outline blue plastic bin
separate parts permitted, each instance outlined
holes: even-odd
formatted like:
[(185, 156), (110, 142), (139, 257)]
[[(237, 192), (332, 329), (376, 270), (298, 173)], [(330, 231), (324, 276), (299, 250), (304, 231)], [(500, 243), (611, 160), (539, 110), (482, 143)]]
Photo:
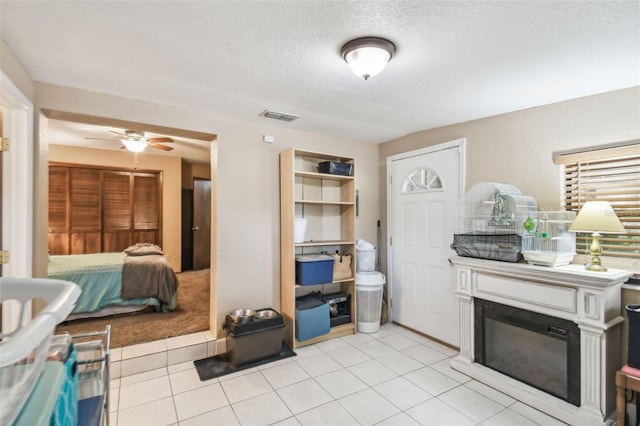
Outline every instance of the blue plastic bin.
[(295, 314), (296, 326), (295, 331), (296, 339), (301, 342), (330, 332), (330, 316), (329, 305), (322, 297), (321, 292), (316, 292), (308, 295), (296, 298), (296, 309)]
[(333, 282), (333, 275), (334, 259), (332, 256), (320, 254), (313, 254), (309, 255), (302, 255), (296, 256), (296, 283), (299, 285), (309, 285), (329, 283)]

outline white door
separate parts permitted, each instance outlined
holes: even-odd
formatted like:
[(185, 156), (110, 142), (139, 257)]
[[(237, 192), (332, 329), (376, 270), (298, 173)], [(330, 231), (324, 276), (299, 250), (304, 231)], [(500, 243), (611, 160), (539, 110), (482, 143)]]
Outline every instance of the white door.
[(390, 247), (391, 263), (390, 279), (392, 297), (391, 308), (393, 321), (455, 346), (459, 346), (459, 333), (458, 302), (454, 294), (455, 284), (453, 268), (449, 266), (448, 260), (454, 253), (449, 247), (453, 239), (456, 206), (461, 194), (464, 140), (460, 140), (412, 153), (404, 153), (402, 158), (392, 157), (391, 161), (390, 208)]

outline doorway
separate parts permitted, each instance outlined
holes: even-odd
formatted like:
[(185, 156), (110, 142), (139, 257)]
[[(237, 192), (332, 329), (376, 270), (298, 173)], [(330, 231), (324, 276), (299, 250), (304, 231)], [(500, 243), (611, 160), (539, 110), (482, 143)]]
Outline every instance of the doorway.
[(454, 234), (454, 216), (458, 200), (463, 192), (464, 178), (464, 140), (460, 139), (430, 147), (389, 157), (387, 164), (390, 185), (388, 189), (389, 251), (390, 314), (394, 322), (454, 346), (459, 346), (459, 332), (458, 301), (454, 294), (455, 278), (447, 260), (453, 253), (449, 246)]
[(2, 107), (2, 137), (6, 138), (9, 148), (4, 150), (1, 158), (2, 164), (2, 234), (1, 249), (9, 251), (9, 261), (2, 266), (2, 277), (31, 277), (33, 273), (33, 198), (34, 194), (33, 181), (33, 146), (34, 110), (32, 104), (4, 73), (0, 72), (0, 103)]

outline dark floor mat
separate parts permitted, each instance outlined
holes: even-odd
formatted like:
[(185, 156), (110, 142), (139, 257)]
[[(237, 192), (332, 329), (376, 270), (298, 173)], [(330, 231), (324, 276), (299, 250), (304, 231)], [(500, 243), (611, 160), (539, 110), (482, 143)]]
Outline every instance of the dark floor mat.
[(296, 356), (296, 353), (283, 343), (280, 354), (276, 356), (258, 361), (234, 367), (226, 354), (223, 354), (194, 361), (194, 364), (198, 373), (200, 380), (203, 381), (219, 377), (279, 360), (294, 356)]

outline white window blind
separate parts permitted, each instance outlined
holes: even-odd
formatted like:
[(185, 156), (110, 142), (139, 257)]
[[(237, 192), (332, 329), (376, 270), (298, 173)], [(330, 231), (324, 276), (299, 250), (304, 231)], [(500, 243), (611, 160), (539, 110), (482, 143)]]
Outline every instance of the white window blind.
[[(592, 150), (585, 152), (576, 152), (554, 155), (554, 163), (564, 165), (563, 178), (564, 206), (566, 210), (577, 212), (586, 201), (608, 201), (612, 206), (628, 234), (603, 234), (601, 241), (603, 255), (636, 260), (640, 258), (640, 142), (636, 141), (630, 145)], [(577, 254), (588, 254), (591, 236), (585, 233), (577, 233)]]

